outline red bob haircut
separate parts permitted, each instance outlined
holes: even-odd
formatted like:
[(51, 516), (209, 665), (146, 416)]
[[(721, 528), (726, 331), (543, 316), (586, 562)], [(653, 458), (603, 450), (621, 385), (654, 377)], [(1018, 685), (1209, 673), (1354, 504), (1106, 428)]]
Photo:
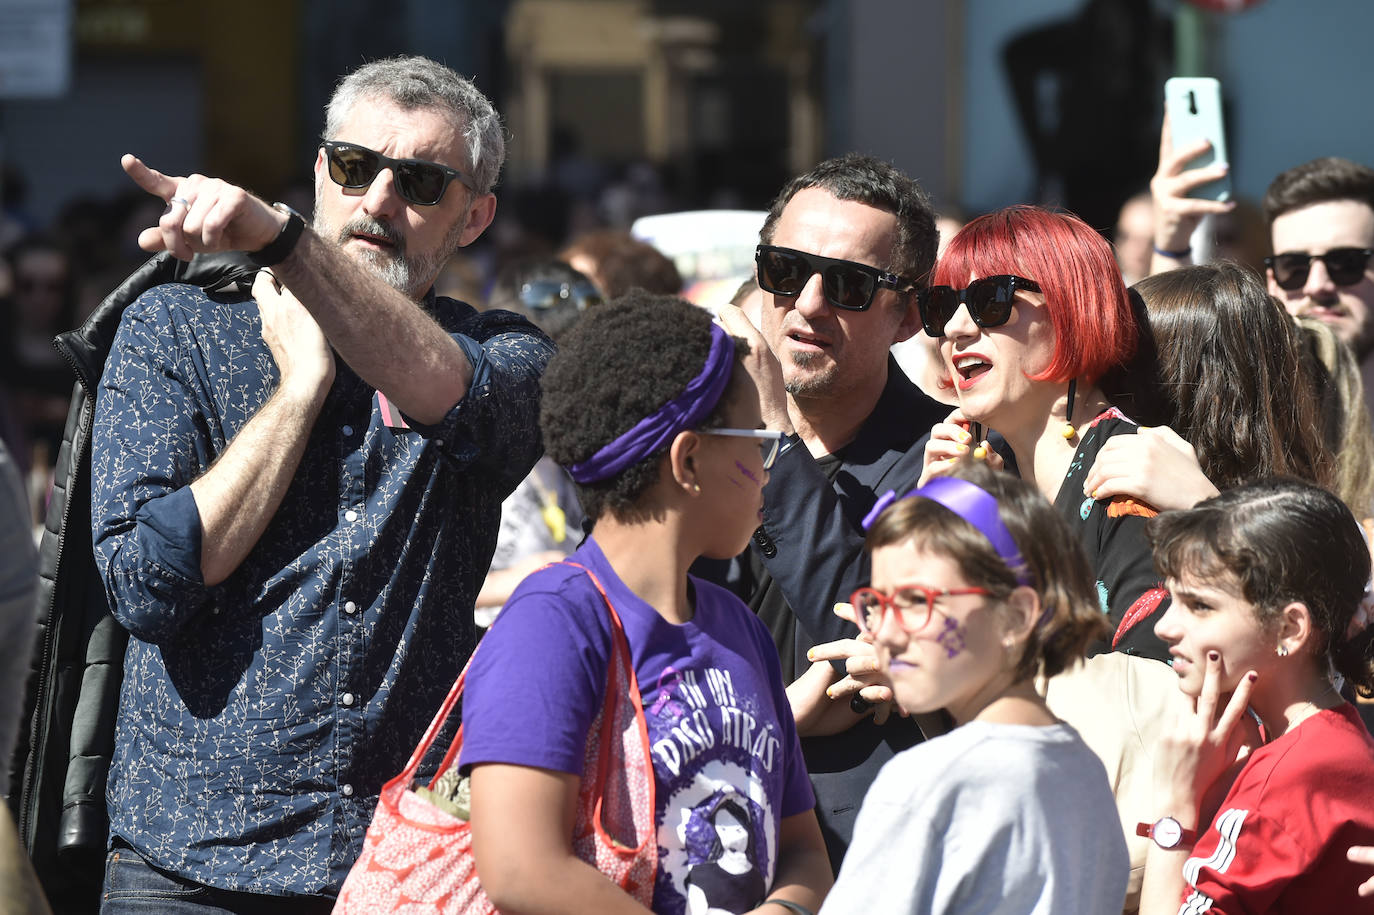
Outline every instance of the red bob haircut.
[(976, 218), (955, 235), (936, 267), (933, 284), (964, 288), (972, 276), (1015, 274), (1036, 281), (1043, 291), (1055, 334), (1055, 349), (1049, 366), (1032, 380), (1096, 382), (1108, 369), (1124, 363), (1135, 354), (1139, 333), (1119, 267), (1108, 243), (1077, 216), (1028, 205), (1016, 205)]

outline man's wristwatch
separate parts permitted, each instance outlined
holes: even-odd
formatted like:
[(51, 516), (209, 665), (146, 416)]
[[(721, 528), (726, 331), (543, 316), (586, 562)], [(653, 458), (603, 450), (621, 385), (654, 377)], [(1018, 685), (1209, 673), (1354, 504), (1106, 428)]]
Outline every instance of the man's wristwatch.
[(282, 202), (272, 203), (273, 208), (288, 215), (288, 219), (276, 238), (266, 246), (257, 251), (247, 253), (248, 259), (261, 268), (273, 266), (284, 260), (292, 251), (298, 242), (305, 228), (305, 222), (302, 216), (288, 205)]
[(1196, 831), (1183, 828), (1177, 819), (1165, 815), (1152, 824), (1142, 822), (1137, 824), (1136, 835), (1150, 838), (1162, 849), (1171, 850), (1185, 844), (1190, 846), (1196, 843), (1198, 837)]

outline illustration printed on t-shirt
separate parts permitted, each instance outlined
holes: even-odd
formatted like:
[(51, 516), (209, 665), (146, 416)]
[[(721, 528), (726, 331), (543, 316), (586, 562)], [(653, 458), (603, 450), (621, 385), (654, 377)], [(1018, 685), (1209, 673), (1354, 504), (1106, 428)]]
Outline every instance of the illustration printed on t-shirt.
[(784, 776), (780, 732), (769, 698), (738, 691), (730, 669), (709, 667), (698, 670), (667, 669), (644, 697), (651, 749), (658, 785), (658, 843), (660, 847), (660, 872), (655, 894), (655, 911), (694, 915), (721, 915), (747, 911), (760, 904), (772, 882), (776, 860), (777, 814)]

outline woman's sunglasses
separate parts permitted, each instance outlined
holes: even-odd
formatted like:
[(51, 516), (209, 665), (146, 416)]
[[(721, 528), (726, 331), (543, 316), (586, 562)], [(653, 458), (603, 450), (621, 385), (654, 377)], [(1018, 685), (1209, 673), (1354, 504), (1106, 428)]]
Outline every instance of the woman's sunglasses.
[(396, 159), (355, 144), (329, 140), (324, 140), (321, 145), (326, 154), (329, 175), (336, 184), (349, 189), (367, 188), (384, 167), (392, 170), (394, 187), (402, 198), (415, 205), (430, 206), (439, 203), (451, 181), (456, 180), (471, 190), (475, 190), (466, 176), (456, 170), (440, 164), (421, 159)]
[(941, 597), (967, 595), (982, 595), (989, 596), (993, 593), (985, 588), (975, 587), (951, 589), (935, 589), (915, 584), (898, 587), (890, 596), (869, 587), (861, 588), (853, 592), (850, 601), (862, 632), (875, 636), (881, 628), (886, 613), (893, 612), (900, 626), (908, 633), (920, 631), (928, 624), (937, 599)]
[(1343, 287), (1354, 285), (1363, 278), (1374, 249), (1346, 247), (1332, 249), (1321, 255), (1312, 255), (1297, 252), (1277, 254), (1264, 259), (1264, 263), (1272, 272), (1278, 286), (1287, 291), (1296, 291), (1302, 289), (1308, 280), (1312, 260), (1321, 260), (1333, 284)]
[(970, 315), (977, 325), (985, 328), (1003, 325), (1009, 320), (1016, 292), (1020, 290), (1041, 292), (1037, 282), (1015, 275), (994, 275), (975, 280), (964, 289), (958, 290), (946, 285), (933, 286), (922, 292), (918, 301), (923, 328), (930, 338), (944, 337), (947, 323), (951, 320), (961, 305), (966, 304)]
[(821, 273), (823, 295), (829, 303), (842, 310), (863, 311), (870, 307), (878, 288), (889, 288), (901, 293), (909, 292), (915, 288), (915, 284), (898, 275), (886, 272), (872, 266), (848, 260), (829, 258), (793, 249), (769, 245), (758, 245), (756, 249), (757, 281), (761, 289), (771, 294), (792, 297), (798, 296), (814, 274)]

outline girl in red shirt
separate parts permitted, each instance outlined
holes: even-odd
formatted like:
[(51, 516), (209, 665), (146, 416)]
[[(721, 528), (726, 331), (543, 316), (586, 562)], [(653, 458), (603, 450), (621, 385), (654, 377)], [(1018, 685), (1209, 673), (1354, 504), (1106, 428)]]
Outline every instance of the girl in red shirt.
[[(1190, 510), (1165, 513), (1148, 524), (1156, 563), (1166, 577), (1173, 601), (1155, 631), (1168, 644), (1181, 690), (1195, 700), (1195, 708), (1154, 751), (1156, 816), (1138, 829), (1155, 840), (1147, 859), (1140, 913), (1333, 912), (1374, 911), (1369, 900), (1358, 895), (1364, 869), (1346, 858), (1349, 845), (1374, 843), (1374, 808), (1368, 803), (1374, 779), (1374, 743), (1354, 708), (1342, 698), (1333, 673), (1367, 696), (1374, 692), (1374, 629), (1369, 628), (1365, 589), (1370, 577), (1370, 552), (1354, 516), (1335, 496), (1309, 482), (1272, 479), (1239, 486)], [(1261, 723), (1265, 744), (1243, 756), (1241, 721), (1248, 707)], [(1210, 787), (1234, 778), (1216, 815), (1203, 817), (1198, 806)]]

